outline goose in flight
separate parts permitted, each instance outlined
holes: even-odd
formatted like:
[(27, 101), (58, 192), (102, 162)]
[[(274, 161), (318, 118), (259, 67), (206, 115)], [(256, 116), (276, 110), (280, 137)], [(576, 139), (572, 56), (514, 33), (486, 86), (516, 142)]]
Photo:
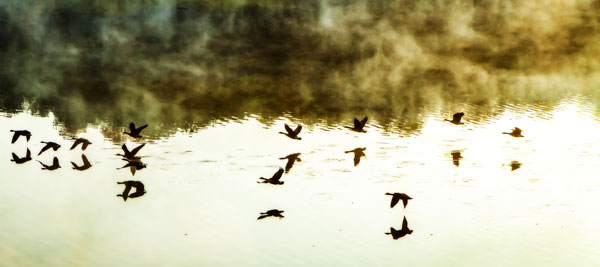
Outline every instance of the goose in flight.
[(41, 143), (45, 143), (46, 144), (41, 150), (38, 154), (38, 156), (40, 155), (47, 150), (51, 148), (55, 151), (57, 151), (61, 146), (58, 144), (53, 142), (49, 142), (41, 141)]
[(141, 148), (145, 146), (145, 143), (138, 146), (130, 151), (129, 150), (125, 144), (122, 145), (123, 154), (115, 154), (117, 155), (127, 159), (138, 159), (141, 157), (136, 157), (136, 155), (139, 151)]
[(14, 133), (13, 135), (12, 142), (10, 143), (15, 143), (18, 139), (21, 136), (25, 136), (27, 141), (29, 141), (31, 136), (31, 133), (27, 130), (11, 130), (9, 131)]
[(280, 177), (281, 178), (284, 171), (283, 168), (279, 168), (279, 170), (270, 178), (266, 178), (262, 177), (258, 178), (262, 180), (263, 181), (257, 181), (257, 183), (269, 183), (275, 185), (280, 185), (284, 183), (283, 181), (280, 181)]
[(452, 123), (457, 125), (464, 124), (461, 120), (464, 115), (464, 112), (461, 112), (453, 114), (453, 119), (451, 120), (445, 119), (445, 121), (448, 121)]
[(73, 167), (73, 169), (77, 170), (82, 171), (89, 169), (92, 166), (85, 155), (83, 153), (82, 156), (83, 165), (79, 166), (73, 162), (71, 162)]
[(42, 170), (51, 170), (49, 171), (55, 170), (61, 167), (59, 164), (58, 158), (56, 157), (54, 157), (53, 160), (53, 164), (51, 165), (47, 165), (38, 160), (39, 163), (43, 166)]
[(274, 217), (283, 218), (285, 217), (281, 214), (285, 211), (274, 209), (273, 209), (263, 213), (260, 213), (260, 216), (256, 219), (259, 220), (260, 220), (267, 217)]
[(31, 160), (31, 153), (28, 147), (27, 149), (26, 156), (22, 158), (19, 158), (13, 151), (12, 156), (14, 158), (10, 160), (13, 161), (17, 164), (21, 164)]
[(363, 129), (368, 119), (367, 115), (363, 118), (364, 119), (360, 121), (356, 118), (354, 118), (354, 127), (344, 126), (344, 127), (357, 132), (367, 132)]
[(361, 157), (366, 157), (364, 150), (366, 150), (366, 146), (365, 148), (356, 148), (353, 150), (345, 151), (345, 153), (354, 153), (354, 166), (356, 166), (359, 164)]
[(72, 146), (71, 146), (70, 150), (72, 150), (80, 144), (82, 144), (82, 150), (85, 150), (89, 144), (93, 144), (90, 141), (84, 138), (77, 138)]
[(281, 132), (278, 133), (283, 134), (289, 137), (290, 138), (298, 140), (301, 140), (301, 138), (297, 136), (300, 132), (302, 128), (302, 125), (299, 124), (296, 128), (297, 129), (293, 130), (286, 124), (284, 126), (287, 133)]
[(516, 161), (511, 161), (510, 167), (511, 165), (511, 171), (514, 171), (520, 168), (522, 164), (520, 162)]
[(122, 132), (132, 137), (136, 138), (140, 138), (142, 137), (140, 134), (141, 131), (148, 126), (147, 124), (136, 128), (134, 123), (132, 121), (129, 126), (130, 132)]
[(387, 193), (384, 195), (391, 195), (392, 197), (390, 208), (392, 208), (401, 200), (403, 201), (403, 205), (405, 209), (407, 205), (409, 199), (413, 199), (411, 197), (403, 193)]
[[(128, 198), (134, 198), (139, 197), (145, 194), (146, 193), (143, 182), (137, 181), (124, 181), (122, 182), (117, 182), (117, 184), (124, 184), (125, 186), (123, 193), (116, 196), (121, 197), (122, 197), (125, 202)], [(136, 190), (135, 192), (130, 194), (131, 189), (133, 186)]]
[(399, 230), (397, 230), (392, 227), (390, 228), (390, 232), (388, 233), (384, 233), (387, 235), (392, 235), (393, 239), (395, 240), (405, 236), (412, 233), (414, 231), (410, 229), (409, 229), (407, 225), (407, 221), (405, 217), (404, 217), (402, 225), (402, 228)]
[(459, 162), (461, 158), (463, 158), (460, 151), (452, 151), (451, 154), (453, 160), (453, 164), (457, 167), (459, 167), (460, 162)]
[(521, 134), (522, 132), (522, 130), (520, 128), (516, 127), (515, 126), (511, 133), (507, 132), (503, 132), (503, 134), (507, 134), (512, 136), (515, 137), (525, 137)]
[(288, 155), (286, 157), (278, 158), (281, 160), (287, 159), (287, 162), (285, 168), (285, 173), (288, 173), (289, 171), (292, 167), (295, 162), (296, 161), (301, 162), (301, 160), (299, 157), (300, 153), (295, 153)]

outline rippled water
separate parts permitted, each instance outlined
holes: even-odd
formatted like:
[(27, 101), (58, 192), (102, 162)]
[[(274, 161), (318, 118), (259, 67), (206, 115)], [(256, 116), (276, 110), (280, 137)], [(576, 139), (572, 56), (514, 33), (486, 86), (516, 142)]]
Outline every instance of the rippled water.
[[(342, 127), (352, 125), (352, 116), (332, 125), (325, 117), (322, 122), (308, 123), (287, 115), (265, 123), (260, 115), (248, 114), (244, 117), (217, 120), (194, 131), (181, 130), (167, 137), (138, 140), (104, 138), (102, 125), (92, 125), (75, 136), (88, 138), (92, 143), (84, 152), (79, 149), (69, 150), (74, 136), (55, 124), (54, 116), (42, 117), (25, 112), (0, 115), (0, 146), (6, 157), (0, 163), (2, 200), (0, 204), (0, 257), (3, 266), (125, 266), (400, 266), (591, 266), (600, 264), (599, 212), (600, 128), (595, 106), (585, 97), (572, 95), (554, 105), (538, 104), (504, 104), (493, 109), (457, 105), (456, 110), (465, 110), (464, 125), (454, 125), (442, 120), (450, 117), (454, 110), (432, 108), (419, 117), (418, 130), (404, 130), (400, 121), (368, 121), (365, 133), (356, 133)], [(123, 142), (131, 148), (141, 143), (147, 143), (139, 154), (148, 166), (132, 175), (129, 169), (117, 169), (126, 164), (117, 155)], [(278, 158), (301, 152), (300, 159), (282, 178), (283, 185), (257, 184), (259, 177), (270, 177), (287, 162)], [(142, 181), (147, 194), (125, 201), (117, 196), (125, 187), (116, 183), (128, 180)], [(299, 142), (281, 135), (284, 123), (305, 125)], [(388, 192), (402, 192), (412, 197), (405, 209), (400, 204), (391, 209)], [(401, 228), (404, 217), (414, 232), (396, 240), (384, 233)], [(12, 145), (10, 129), (29, 129), (33, 135), (29, 143), (22, 138)], [(10, 161), (12, 152), (22, 157), (28, 147), (34, 160), (18, 165)], [(36, 156), (43, 145), (39, 141), (55, 141), (63, 146), (56, 152), (50, 150)], [(352, 154), (343, 152), (364, 146), (366, 156), (354, 167)], [(38, 160), (48, 165), (56, 155), (62, 167), (55, 171), (40, 170)], [(81, 165), (83, 152), (93, 166), (85, 171), (72, 170), (71, 161)], [(284, 218), (269, 217), (257, 221), (261, 213), (272, 209), (284, 210)], [(516, 126), (523, 129), (524, 138), (515, 138), (500, 133)], [(458, 162), (453, 162), (452, 152), (462, 155)], [(512, 162), (521, 164), (512, 171)]]

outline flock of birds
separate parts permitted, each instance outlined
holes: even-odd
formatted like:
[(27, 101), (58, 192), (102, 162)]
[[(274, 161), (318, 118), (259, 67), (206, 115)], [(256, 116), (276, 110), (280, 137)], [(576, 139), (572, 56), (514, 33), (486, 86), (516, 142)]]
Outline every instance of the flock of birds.
[[(146, 144), (142, 144), (130, 150), (124, 143), (121, 147), (124, 153), (115, 155), (121, 156), (123, 160), (127, 162), (123, 167), (116, 169), (129, 168), (132, 174), (135, 175), (136, 170), (141, 170), (147, 166), (137, 154)], [(260, 177), (257, 183), (264, 184), (281, 185), (285, 183), (281, 179), (284, 173), (288, 173), (296, 161), (302, 161), (299, 157), (301, 153), (294, 153), (278, 159), (287, 161), (285, 168), (279, 168), (270, 178)], [(125, 186), (124, 191), (117, 195), (125, 201), (129, 198), (135, 198), (143, 196), (146, 192), (143, 183), (139, 181), (127, 180), (128, 181), (116, 182)], [(406, 217), (404, 217), (401, 228), (398, 230), (392, 227), (386, 235), (392, 235), (393, 239), (398, 239), (412, 233), (414, 231), (408, 228)], [(391, 196), (390, 208), (394, 208), (401, 199), (405, 209), (411, 197), (408, 194), (396, 192), (394, 193), (384, 193)], [(278, 132), (294, 140), (301, 140), (300, 133), (302, 129), (302, 125), (298, 125), (294, 130), (288, 125), (284, 123), (284, 128), (286, 132)], [(354, 126), (343, 126), (358, 133), (366, 133), (364, 129), (369, 117), (364, 117), (361, 121), (354, 117)], [(129, 125), (129, 132), (122, 132), (136, 139), (142, 138), (141, 131), (148, 126), (146, 125), (137, 128), (133, 122)], [(272, 217), (285, 218), (282, 214), (284, 210), (272, 209), (261, 213), (257, 220)], [(344, 153), (354, 153), (354, 167), (359, 164), (361, 157), (364, 157), (366, 148), (362, 147), (347, 151)], [(27, 130), (11, 130), (13, 133), (12, 143), (15, 143), (22, 135), (29, 141), (32, 133)], [(83, 138), (76, 138), (70, 149), (71, 151), (80, 145), (83, 152), (91, 143), (89, 140)], [(54, 142), (41, 141), (46, 145), (38, 152), (38, 156), (50, 149), (57, 151), (61, 146)], [(72, 162), (73, 169), (81, 171), (88, 169), (92, 166), (86, 156), (82, 154), (83, 165), (78, 165)], [(26, 156), (21, 158), (12, 152), (13, 161), (18, 164), (22, 164), (32, 159), (30, 150), (27, 148)], [(43, 170), (55, 170), (60, 168), (58, 158), (54, 157), (52, 165), (48, 165), (39, 161)], [(452, 120), (444, 120), (457, 125), (465, 124), (461, 121), (465, 113), (461, 112), (454, 114)], [(516, 127), (510, 132), (502, 132), (515, 137), (523, 137), (521, 128)], [(452, 151), (452, 156), (454, 164), (458, 166), (461, 156), (459, 151)], [(136, 190), (131, 194), (132, 188)], [(514, 161), (512, 169), (515, 169)]]
[[(285, 169), (281, 168), (273, 174), (271, 178), (260, 177), (258, 183), (264, 184), (281, 185), (285, 183), (281, 179), (284, 173), (288, 173), (295, 161), (301, 161), (299, 157), (300, 153), (295, 153), (279, 159), (288, 159)], [(405, 236), (414, 232), (409, 227), (405, 216), (400, 229), (390, 228), (390, 232), (384, 233), (391, 236), (395, 240)], [(401, 199), (405, 209), (411, 197), (405, 193), (401, 193), (397, 192), (393, 193), (384, 193), (391, 196), (390, 208), (394, 208)], [(301, 140), (300, 133), (302, 129), (302, 125), (298, 125), (294, 130), (289, 125), (285, 124), (284, 127), (287, 132), (278, 132), (294, 140)], [(344, 127), (356, 132), (365, 133), (364, 129), (369, 117), (364, 117), (361, 121), (354, 117), (354, 127), (344, 126)], [(282, 214), (284, 210), (272, 209), (262, 213), (256, 220), (260, 220), (269, 217), (285, 218)], [(359, 164), (361, 157), (364, 157), (366, 148), (362, 147), (347, 151), (344, 153), (354, 153), (354, 166)], [(461, 121), (464, 114), (463, 112), (453, 114), (452, 120), (444, 119), (452, 124), (459, 125), (465, 124)], [(521, 128), (514, 127), (511, 132), (504, 132), (501, 134), (507, 134), (514, 137), (523, 137)], [(451, 154), (453, 159), (453, 163), (458, 167), (461, 156), (459, 151), (453, 151)], [(517, 161), (511, 164), (513, 171), (520, 165)]]
[[(123, 160), (127, 162), (123, 167), (117, 169), (129, 168), (134, 176), (136, 171), (147, 167), (147, 165), (143, 163), (137, 154), (146, 144), (139, 145), (130, 151), (124, 143), (121, 147), (124, 153), (115, 155), (121, 156)], [(143, 196), (146, 192), (143, 182), (138, 181), (128, 180), (128, 181), (116, 182), (125, 186), (124, 191), (117, 195), (125, 201), (129, 198), (135, 198)], [(23, 135), (28, 143), (32, 135), (30, 131), (26, 130), (9, 130), (13, 133), (12, 142), (13, 145)], [(122, 132), (136, 139), (143, 138), (140, 134), (143, 129), (147, 127), (147, 124), (136, 128), (134, 123), (130, 123), (129, 128), (130, 132)], [(25, 157), (19, 157), (13, 151), (11, 160), (17, 164), (22, 164), (32, 160), (30, 148), (27, 148)], [(92, 165), (85, 154), (81, 154), (83, 164), (81, 165), (71, 162), (73, 169), (80, 171), (88, 170)], [(49, 141), (41, 141), (45, 146), (39, 151), (38, 156), (50, 149), (54, 151), (60, 150), (61, 145), (57, 143)], [(91, 142), (84, 138), (76, 138), (70, 149), (71, 151), (81, 145), (81, 150), (85, 151)], [(42, 166), (42, 170), (47, 170), (52, 171), (61, 168), (58, 158), (54, 157), (51, 165), (46, 164), (38, 160)], [(132, 188), (136, 190), (130, 194)]]

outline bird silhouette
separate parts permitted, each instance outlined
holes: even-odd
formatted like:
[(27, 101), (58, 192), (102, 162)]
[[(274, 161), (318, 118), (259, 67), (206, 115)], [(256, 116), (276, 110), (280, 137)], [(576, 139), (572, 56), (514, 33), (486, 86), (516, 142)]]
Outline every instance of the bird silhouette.
[(84, 138), (77, 138), (72, 146), (71, 146), (70, 150), (72, 150), (80, 144), (82, 144), (82, 150), (85, 150), (89, 144), (93, 144), (90, 141)]
[(55, 170), (61, 167), (59, 164), (58, 158), (56, 157), (54, 157), (53, 160), (53, 164), (51, 165), (47, 165), (38, 160), (39, 163), (43, 166), (42, 170), (51, 170), (49, 171)]
[(55, 151), (57, 151), (61, 146), (59, 144), (52, 142), (47, 142), (43, 141), (40, 143), (44, 143), (46, 144), (41, 150), (38, 154), (38, 156), (40, 155), (47, 150), (51, 148)]
[(264, 181), (257, 181), (257, 183), (267, 183), (275, 185), (280, 185), (284, 183), (283, 181), (280, 181), (280, 177), (281, 178), (284, 171), (283, 168), (279, 168), (279, 170), (270, 178), (266, 178), (262, 177), (258, 178)]
[(392, 208), (401, 200), (403, 201), (403, 205), (405, 209), (407, 205), (409, 199), (413, 199), (412, 198), (404, 193), (387, 193), (384, 195), (391, 195), (392, 197), (390, 208)]
[(285, 167), (285, 171), (287, 174), (292, 167), (295, 162), (296, 161), (301, 162), (301, 160), (299, 157), (300, 153), (292, 153), (294, 154), (290, 154), (285, 157), (279, 158), (281, 160), (287, 159), (287, 162)]
[(354, 166), (357, 166), (359, 163), (362, 156), (366, 157), (364, 150), (366, 150), (366, 146), (365, 148), (356, 148), (353, 150), (345, 151), (345, 153), (354, 153)]
[(522, 130), (520, 128), (516, 127), (515, 126), (511, 133), (507, 132), (503, 132), (503, 134), (507, 134), (512, 136), (515, 137), (525, 137), (521, 134), (522, 132)]
[(140, 161), (142, 160), (138, 159), (122, 159), (128, 163), (124, 165), (124, 166), (120, 168), (130, 168), (132, 175), (135, 175), (136, 170), (140, 170), (147, 167), (147, 165)]
[[(123, 193), (116, 196), (121, 197), (122, 197), (125, 202), (128, 198), (136, 198), (142, 196), (146, 193), (145, 188), (143, 183), (139, 181), (133, 181), (129, 181), (117, 182), (117, 184), (124, 184), (125, 186)], [(136, 190), (135, 192), (130, 194), (131, 189), (133, 186)]]
[(274, 209), (273, 209), (263, 213), (260, 213), (260, 216), (256, 219), (259, 220), (260, 220), (267, 217), (274, 217), (283, 218), (285, 217), (281, 214), (285, 211)]
[(412, 233), (414, 231), (410, 229), (409, 229), (407, 225), (407, 221), (405, 217), (404, 217), (402, 225), (402, 227), (400, 230), (396, 230), (392, 227), (390, 228), (390, 232), (388, 233), (384, 233), (387, 235), (392, 235), (393, 239), (396, 240), (407, 235)]
[(367, 132), (363, 129), (368, 119), (367, 115), (363, 118), (364, 119), (360, 121), (356, 118), (354, 118), (354, 127), (344, 126), (344, 127), (357, 132)]
[(18, 139), (21, 136), (25, 136), (28, 143), (29, 139), (30, 141), (31, 133), (27, 130), (11, 130), (9, 131), (14, 133), (13, 136), (11, 143), (15, 143)]
[(465, 124), (461, 122), (462, 117), (464, 116), (464, 112), (461, 112), (453, 114), (453, 119), (451, 120), (445, 119), (445, 121), (448, 121), (452, 123), (458, 125), (463, 124)]
[(512, 161), (510, 165), (511, 167), (511, 171), (514, 171), (520, 168), (522, 164), (520, 162), (516, 161)]
[(139, 151), (141, 148), (145, 146), (145, 144), (142, 144), (133, 149), (134, 150), (129, 151), (125, 143), (122, 146), (123, 154), (115, 154), (117, 155), (127, 159), (138, 159), (141, 157), (136, 157), (136, 155)]
[(137, 128), (136, 128), (134, 123), (132, 121), (129, 126), (130, 132), (122, 132), (132, 137), (136, 138), (140, 138), (142, 137), (140, 134), (141, 131), (149, 125), (144, 125)]
[(453, 161), (453, 164), (457, 167), (459, 167), (460, 162), (459, 162), (461, 158), (463, 158), (460, 151), (452, 151), (451, 153)]
[(92, 166), (85, 155), (83, 154), (80, 156), (82, 157), (83, 165), (81, 166), (79, 166), (73, 162), (71, 162), (73, 167), (73, 169), (77, 170), (82, 171), (89, 169)]
[(302, 128), (302, 125), (299, 124), (296, 128), (297, 129), (293, 130), (286, 124), (284, 124), (285, 129), (287, 133), (281, 132), (278, 133), (283, 134), (289, 137), (290, 138), (298, 140), (301, 140), (301, 138), (297, 136), (300, 132)]
[(31, 158), (31, 153), (28, 147), (27, 149), (26, 156), (22, 158), (19, 158), (13, 151), (12, 156), (11, 162), (12, 161), (13, 161), (17, 164), (21, 164), (29, 161), (33, 158)]

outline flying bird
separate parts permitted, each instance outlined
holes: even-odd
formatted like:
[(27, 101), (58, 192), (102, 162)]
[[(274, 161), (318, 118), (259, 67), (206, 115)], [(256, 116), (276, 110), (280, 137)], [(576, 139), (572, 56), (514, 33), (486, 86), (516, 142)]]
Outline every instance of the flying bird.
[(512, 136), (515, 137), (525, 137), (521, 134), (522, 132), (522, 130), (520, 128), (516, 127), (515, 126), (511, 133), (507, 132), (503, 132), (503, 134), (507, 134)]
[(141, 131), (149, 125), (144, 125), (137, 128), (136, 128), (134, 123), (132, 121), (129, 126), (130, 132), (122, 132), (132, 137), (136, 138), (140, 138), (142, 137), (140, 134)]
[(129, 150), (125, 144), (122, 145), (123, 154), (117, 154), (115, 155), (121, 156), (127, 159), (138, 159), (141, 157), (136, 157), (136, 155), (139, 151), (141, 148), (145, 146), (145, 144), (142, 144), (130, 151)]
[(452, 123), (458, 125), (463, 124), (465, 124), (461, 122), (462, 117), (464, 116), (464, 112), (461, 112), (453, 114), (453, 119), (451, 120), (445, 119), (445, 121), (448, 121)]
[(13, 161), (17, 164), (21, 164), (29, 161), (33, 158), (31, 158), (31, 153), (28, 147), (27, 149), (26, 156), (22, 158), (19, 158), (13, 151), (12, 156), (14, 158), (10, 160)]
[(267, 217), (274, 217), (283, 218), (285, 217), (281, 214), (285, 211), (274, 209), (273, 209), (263, 213), (260, 213), (260, 216), (256, 219), (259, 220), (260, 220)]
[(293, 130), (286, 124), (284, 126), (287, 133), (281, 132), (278, 133), (283, 134), (289, 137), (290, 138), (298, 140), (301, 140), (301, 138), (297, 136), (300, 132), (302, 128), (302, 125), (299, 124), (296, 128), (297, 129)]
[(262, 177), (258, 178), (264, 181), (257, 181), (257, 183), (269, 183), (275, 185), (280, 185), (284, 183), (283, 181), (280, 181), (280, 177), (281, 178), (284, 171), (283, 168), (279, 168), (279, 170), (270, 178), (266, 178)]
[(61, 146), (58, 144), (53, 142), (49, 142), (41, 141), (41, 143), (45, 143), (46, 144), (41, 150), (38, 154), (38, 156), (40, 155), (47, 150), (51, 148), (55, 151), (57, 151)]
[(77, 138), (72, 146), (71, 146), (70, 150), (72, 150), (80, 144), (82, 144), (82, 150), (85, 150), (89, 144), (93, 144), (90, 141), (84, 138)]
[(285, 171), (287, 174), (292, 167), (295, 162), (296, 161), (301, 162), (301, 160), (299, 157), (300, 153), (295, 153), (288, 155), (286, 157), (278, 158), (281, 160), (287, 159), (287, 162), (285, 167)]
[(384, 195), (391, 195), (392, 197), (390, 208), (392, 208), (401, 200), (403, 201), (403, 205), (405, 209), (407, 205), (409, 199), (413, 199), (411, 197), (403, 193), (387, 193)]
[(384, 233), (387, 235), (392, 235), (393, 239), (396, 240), (407, 235), (412, 233), (414, 231), (410, 229), (409, 229), (407, 225), (407, 221), (405, 217), (404, 217), (402, 225), (402, 228), (399, 230), (397, 230), (392, 227), (390, 228), (390, 232), (388, 233)]
[(511, 167), (511, 171), (514, 171), (520, 168), (522, 164), (520, 162), (516, 161), (512, 161), (510, 165)]
[[(139, 181), (124, 181), (122, 182), (117, 182), (117, 184), (124, 184), (125, 186), (123, 193), (116, 196), (121, 197), (122, 197), (125, 202), (128, 198), (134, 198), (142, 196), (146, 193), (145, 188), (143, 183)], [(136, 191), (135, 192), (130, 194), (131, 189), (132, 187), (136, 189)]]
[(92, 166), (85, 155), (83, 153), (81, 157), (82, 157), (83, 165), (81, 166), (79, 166), (73, 162), (71, 162), (73, 167), (73, 169), (77, 170), (82, 171), (89, 169)]
[(53, 164), (51, 165), (47, 165), (38, 160), (39, 163), (43, 166), (42, 170), (51, 170), (49, 171), (55, 170), (61, 167), (59, 164), (58, 158), (56, 157), (54, 157), (53, 160)]
[(31, 134), (28, 130), (10, 130), (10, 132), (14, 132), (13, 136), (12, 141), (11, 143), (15, 143), (18, 139), (21, 136), (25, 136), (27, 141), (29, 141), (30, 140)]
[(368, 119), (367, 115), (363, 118), (364, 119), (360, 121), (356, 118), (354, 118), (354, 127), (344, 126), (344, 127), (357, 132), (367, 132), (363, 129)]
[(354, 153), (354, 166), (356, 166), (359, 164), (361, 157), (366, 157), (364, 150), (366, 150), (366, 146), (365, 148), (356, 148), (353, 150), (345, 151), (345, 153)]
[(463, 158), (460, 151), (452, 151), (451, 153), (453, 161), (453, 164), (457, 167), (459, 167), (460, 162), (459, 162), (461, 158)]

